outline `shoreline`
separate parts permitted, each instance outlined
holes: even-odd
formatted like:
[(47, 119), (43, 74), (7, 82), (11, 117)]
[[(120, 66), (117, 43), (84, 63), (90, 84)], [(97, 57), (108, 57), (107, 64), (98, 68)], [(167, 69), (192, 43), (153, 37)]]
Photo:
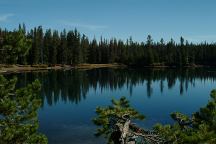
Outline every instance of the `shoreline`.
[(19, 64), (14, 65), (10, 65), (0, 64), (0, 74), (13, 73), (19, 73), (26, 72), (39, 71), (56, 70), (67, 70), (76, 69), (87, 70), (101, 68), (136, 68), (140, 69), (151, 68), (157, 68), (161, 69), (166, 68), (216, 68), (216, 66), (200, 65), (192, 65), (180, 67), (176, 66), (130, 66), (122, 64), (112, 63), (114, 64), (87, 64), (69, 65), (65, 65), (57, 64), (52, 66), (44, 65), (46, 64), (36, 65), (17, 65)]
[(87, 70), (99, 68), (126, 68), (127, 66), (122, 64), (118, 64), (114, 63), (115, 64), (80, 64), (72, 66), (73, 65), (65, 65), (57, 64), (53, 66), (43, 65), (10, 65), (0, 64), (0, 74), (13, 73), (19, 73), (26, 72), (39, 71), (56, 70), (65, 70), (78, 69)]

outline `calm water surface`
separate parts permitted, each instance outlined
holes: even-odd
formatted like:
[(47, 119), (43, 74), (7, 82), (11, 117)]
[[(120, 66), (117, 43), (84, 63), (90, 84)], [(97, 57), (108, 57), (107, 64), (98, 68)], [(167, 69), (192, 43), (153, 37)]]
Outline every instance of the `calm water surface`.
[(209, 98), (209, 94), (212, 89), (216, 87), (216, 69), (190, 69), (178, 70), (174, 69), (164, 70), (147, 69), (143, 70), (123, 69), (95, 69), (93, 70), (82, 70), (60, 71), (26, 73), (16, 74), (18, 76), (19, 82), (18, 86), (23, 86), (37, 78), (41, 81), (42, 87), (41, 96), (43, 100), (43, 104), (39, 112), (40, 128), (40, 132), (46, 134), (51, 144), (68, 144), (73, 143), (77, 144), (81, 143), (90, 144), (105, 143), (104, 138), (95, 138), (94, 135), (96, 128), (91, 120), (95, 115), (95, 108), (98, 106), (104, 106), (109, 105), (112, 98), (118, 99), (122, 96), (126, 96), (130, 101), (132, 106), (147, 117), (145, 121), (141, 122), (137, 122), (141, 127), (149, 128), (158, 122), (165, 124), (173, 122), (169, 116), (170, 112), (179, 111), (190, 115), (206, 104)]

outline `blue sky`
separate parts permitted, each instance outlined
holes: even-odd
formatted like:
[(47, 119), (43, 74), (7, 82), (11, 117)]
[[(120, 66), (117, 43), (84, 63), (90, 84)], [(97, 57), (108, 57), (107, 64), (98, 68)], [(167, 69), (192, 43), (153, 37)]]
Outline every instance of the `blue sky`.
[(95, 37), (98, 38), (101, 36), (108, 38), (115, 37), (120, 38), (124, 40), (130, 36), (132, 36), (134, 40), (141, 41), (145, 41), (148, 34), (151, 34), (154, 40), (158, 40), (162, 37), (166, 40), (170, 40), (171, 37), (178, 42), (181, 35), (190, 41), (197, 42), (206, 40), (209, 42), (216, 41), (216, 0), (0, 0), (0, 27), (2, 28), (13, 29), (17, 27), (19, 23), (26, 23), (27, 29), (42, 25), (45, 29), (49, 28), (61, 30), (65, 28), (68, 30), (73, 29), (76, 27), (80, 32), (85, 34), (91, 38)]

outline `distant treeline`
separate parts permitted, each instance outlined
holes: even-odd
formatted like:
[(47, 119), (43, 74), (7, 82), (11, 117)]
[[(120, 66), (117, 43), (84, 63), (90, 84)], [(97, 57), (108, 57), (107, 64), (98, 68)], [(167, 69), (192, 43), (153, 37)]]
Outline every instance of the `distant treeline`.
[(69, 31), (64, 30), (60, 32), (56, 30), (50, 30), (52, 29), (45, 30), (40, 26), (36, 28), (26, 31), (25, 25), (19, 25), (18, 29), (11, 31), (0, 29), (0, 64), (48, 64), (52, 65), (59, 64), (69, 64), (71, 65), (83, 63), (120, 63), (128, 65), (161, 66), (181, 66), (204, 65), (216, 65), (216, 43), (205, 43), (207, 42), (196, 44), (190, 43), (182, 37), (180, 38), (180, 42), (175, 42), (172, 38), (169, 42), (165, 42), (162, 38), (159, 42), (154, 42), (150, 35), (147, 36), (147, 40), (144, 42), (134, 42), (131, 37), (125, 41), (114, 38), (109, 40), (101, 37), (99, 41), (95, 39), (89, 40), (87, 36), (80, 34), (76, 29)]

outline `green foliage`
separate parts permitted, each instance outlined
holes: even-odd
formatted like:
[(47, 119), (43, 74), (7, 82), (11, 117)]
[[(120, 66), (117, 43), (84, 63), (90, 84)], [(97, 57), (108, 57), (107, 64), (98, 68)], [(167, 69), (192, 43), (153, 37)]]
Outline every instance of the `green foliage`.
[(56, 60), (57, 56), (57, 49), (59, 45), (59, 36), (57, 31), (54, 31), (53, 33), (52, 46), (50, 50), (51, 64), (56, 64), (57, 62), (57, 58)]
[(25, 64), (26, 62), (26, 57), (28, 53), (30, 48), (31, 48), (31, 40), (26, 37), (24, 30), (20, 28), (19, 30), (16, 30), (12, 32), (5, 34), (5, 36), (3, 40), (2, 55), (4, 58), (4, 60), (3, 61), (8, 64), (14, 64), (18, 63)]
[(207, 105), (199, 110), (199, 111), (193, 114), (191, 118), (180, 113), (173, 113), (172, 112), (171, 117), (178, 122), (172, 125), (167, 125), (163, 126), (160, 124), (155, 125), (154, 130), (160, 134), (162, 136), (170, 143), (183, 143), (208, 143), (212, 144), (216, 143), (216, 90), (211, 91), (211, 98)]
[(61, 32), (49, 29), (44, 32), (42, 26), (36, 27), (27, 32), (25, 31), (25, 27), (20, 26), (18, 30), (10, 31), (0, 29), (0, 55), (4, 55), (0, 59), (0, 63), (5, 64), (69, 64), (92, 63), (122, 63), (128, 65), (137, 66), (177, 66), (181, 67), (199, 65), (208, 65), (215, 66), (216, 56), (216, 43), (207, 44), (206, 42), (197, 44), (190, 43), (181, 36), (179, 44), (172, 39), (166, 43), (162, 38), (160, 42), (155, 42), (149, 34), (147, 37), (147, 41), (140, 43), (132, 40), (132, 36), (124, 42), (115, 38), (109, 39), (103, 39), (97, 40), (95, 37), (93, 40), (89, 40), (87, 36), (81, 35), (76, 29), (68, 31), (64, 30)]
[[(175, 112), (170, 115), (176, 123), (172, 125), (168, 124), (168, 125), (157, 124), (153, 127), (153, 131), (168, 143), (179, 144), (191, 143), (192, 144), (202, 143), (215, 144), (216, 142), (216, 90), (211, 91), (211, 98), (206, 106), (202, 108), (197, 112), (193, 114), (191, 118), (179, 112)], [(93, 120), (96, 125), (101, 126), (98, 130), (96, 135), (99, 136), (104, 135), (108, 139), (108, 143), (113, 143), (112, 139), (114, 135), (118, 137), (118, 132), (113, 135), (113, 131), (111, 127), (112, 124), (110, 120), (112, 117), (116, 117), (120, 118), (125, 115), (129, 115), (133, 119), (142, 119), (145, 117), (137, 112), (137, 111), (130, 107), (129, 102), (124, 96), (119, 100), (112, 100), (112, 105), (104, 108), (100, 107), (96, 108), (97, 117)]]
[(18, 79), (14, 78), (10, 80), (5, 79), (4, 77), (0, 75), (0, 143), (3, 144), (21, 144), (25, 143), (27, 144), (34, 143), (43, 144), (48, 143), (47, 138), (43, 135), (37, 132), (38, 127), (39, 127), (37, 115), (37, 111), (39, 108), (41, 104), (41, 100), (38, 96), (40, 89), (40, 82), (37, 80), (35, 81), (31, 84), (27, 85), (27, 87), (15, 90), (16, 80)]
[(97, 126), (101, 126), (102, 127), (97, 130), (96, 136), (100, 136), (103, 135), (107, 138), (110, 138), (112, 133), (112, 131), (110, 128), (110, 122), (109, 122), (112, 117), (118, 117), (120, 118), (124, 116), (125, 115), (129, 115), (130, 117), (130, 119), (134, 119), (143, 120), (145, 117), (134, 109), (129, 105), (129, 101), (124, 97), (123, 97), (119, 99), (121, 100), (114, 100), (114, 99), (111, 101), (112, 103), (113, 104), (107, 107), (97, 107), (96, 109), (97, 117), (93, 119), (93, 121)]

